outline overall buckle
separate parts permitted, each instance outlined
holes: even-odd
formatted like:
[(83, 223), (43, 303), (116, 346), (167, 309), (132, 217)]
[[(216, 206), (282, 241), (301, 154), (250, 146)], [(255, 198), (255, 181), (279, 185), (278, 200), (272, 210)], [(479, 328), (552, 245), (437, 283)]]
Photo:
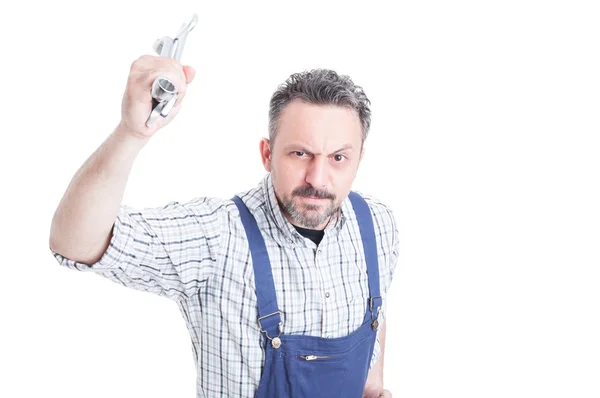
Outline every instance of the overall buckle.
[[(271, 341), (272, 346), (276, 349), (280, 347), (281, 345), (281, 340), (279, 336), (281, 335), (282, 329), (282, 322), (281, 320), (283, 315), (281, 311), (277, 311), (272, 313), (258, 318), (258, 325), (260, 329), (260, 332), (264, 332), (266, 337)], [(263, 329), (261, 322), (261, 320), (271, 316), (276, 315), (277, 314), (281, 315), (280, 316), (280, 321), (278, 325), (278, 335), (273, 337), (269, 336), (267, 331)]]

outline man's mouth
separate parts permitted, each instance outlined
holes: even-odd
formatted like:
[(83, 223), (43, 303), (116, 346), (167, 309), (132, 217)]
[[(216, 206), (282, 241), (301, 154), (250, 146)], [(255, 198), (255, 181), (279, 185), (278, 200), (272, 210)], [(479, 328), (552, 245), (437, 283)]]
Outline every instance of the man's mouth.
[(311, 200), (325, 200), (326, 198), (317, 197), (311, 196), (300, 196), (303, 198)]

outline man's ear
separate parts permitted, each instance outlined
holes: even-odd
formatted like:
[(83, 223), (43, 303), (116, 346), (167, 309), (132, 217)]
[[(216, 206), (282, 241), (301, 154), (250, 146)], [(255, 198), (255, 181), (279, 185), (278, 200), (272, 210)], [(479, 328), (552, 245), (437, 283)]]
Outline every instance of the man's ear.
[(270, 140), (266, 138), (262, 138), (259, 145), (260, 149), (261, 157), (262, 162), (264, 167), (267, 172), (271, 172), (271, 157), (272, 155), (270, 145)]

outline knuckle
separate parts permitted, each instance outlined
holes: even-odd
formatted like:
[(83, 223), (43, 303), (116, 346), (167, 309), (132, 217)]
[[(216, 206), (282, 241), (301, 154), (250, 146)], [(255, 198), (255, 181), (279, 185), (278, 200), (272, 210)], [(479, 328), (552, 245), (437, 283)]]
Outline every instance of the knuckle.
[(169, 79), (174, 85), (176, 90), (179, 94), (179, 103), (185, 94), (187, 87), (187, 82), (182, 63), (177, 60), (170, 58), (154, 56), (145, 54), (141, 56), (132, 62), (130, 67), (130, 71), (127, 83), (127, 90), (136, 90), (142, 86), (151, 85), (154, 80), (159, 77), (163, 77)]
[(132, 76), (131, 83), (133, 85), (138, 85), (145, 84), (146, 78), (144, 74), (134, 74), (136, 75)]
[(139, 58), (141, 62), (147, 63), (154, 62), (155, 58), (156, 59), (160, 57), (156, 57), (158, 56), (148, 54), (144, 54)]
[(138, 58), (131, 63), (130, 68), (130, 72), (137, 70), (139, 63), (139, 58)]
[(141, 69), (145, 63), (146, 64), (148, 61), (148, 55), (142, 55), (136, 59), (131, 63), (130, 70), (134, 70)]

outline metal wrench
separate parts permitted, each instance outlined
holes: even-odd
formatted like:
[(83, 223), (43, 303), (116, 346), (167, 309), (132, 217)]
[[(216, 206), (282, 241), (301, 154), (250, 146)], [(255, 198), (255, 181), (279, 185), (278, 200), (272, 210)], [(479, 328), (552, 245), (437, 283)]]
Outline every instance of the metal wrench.
[[(152, 84), (152, 110), (146, 122), (146, 127), (152, 127), (159, 115), (165, 119), (172, 109), (178, 97), (175, 86), (168, 78), (162, 77), (157, 77)], [(167, 57), (180, 60), (188, 34), (196, 25), (198, 21), (198, 17), (195, 13), (189, 22), (184, 23), (174, 38), (166, 36), (156, 40), (153, 46), (154, 51), (162, 57)]]

